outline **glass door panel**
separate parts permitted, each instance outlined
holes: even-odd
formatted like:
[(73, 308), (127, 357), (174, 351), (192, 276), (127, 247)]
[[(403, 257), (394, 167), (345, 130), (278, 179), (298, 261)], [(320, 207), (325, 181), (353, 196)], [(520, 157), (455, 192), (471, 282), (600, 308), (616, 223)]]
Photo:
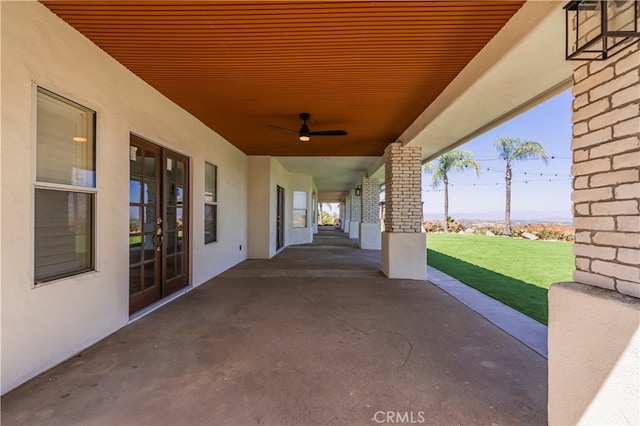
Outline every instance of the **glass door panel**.
[(157, 215), (161, 208), (155, 195), (158, 191), (159, 182), (156, 178), (158, 174), (158, 164), (157, 159), (161, 153), (160, 148), (137, 137), (131, 135), (130, 148), (130, 202), (129, 209), (130, 213), (129, 246), (130, 255), (129, 272), (129, 304), (130, 314), (152, 303), (161, 297), (161, 292), (159, 268), (161, 258), (161, 254), (154, 245), (154, 239), (156, 232)]
[(165, 158), (163, 162), (166, 166), (165, 178), (165, 205), (166, 217), (165, 236), (167, 243), (165, 247), (165, 291), (172, 292), (188, 284), (188, 271), (182, 266), (187, 265), (185, 243), (186, 236), (182, 229), (189, 229), (184, 225), (188, 219), (188, 205), (185, 201), (188, 197), (188, 189), (186, 185), (186, 176), (188, 176), (188, 159), (176, 153), (170, 152), (165, 152)]

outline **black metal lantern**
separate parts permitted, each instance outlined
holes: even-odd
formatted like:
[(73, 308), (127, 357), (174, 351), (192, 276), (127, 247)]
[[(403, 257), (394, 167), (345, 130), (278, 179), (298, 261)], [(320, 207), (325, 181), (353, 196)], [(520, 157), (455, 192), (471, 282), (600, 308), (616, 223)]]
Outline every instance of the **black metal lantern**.
[(565, 4), (566, 30), (566, 60), (605, 60), (624, 48), (626, 44), (640, 36), (638, 29), (639, 7), (639, 2), (635, 0), (575, 0)]
[(355, 188), (355, 195), (357, 196), (361, 196), (362, 190), (362, 186), (360, 185)]

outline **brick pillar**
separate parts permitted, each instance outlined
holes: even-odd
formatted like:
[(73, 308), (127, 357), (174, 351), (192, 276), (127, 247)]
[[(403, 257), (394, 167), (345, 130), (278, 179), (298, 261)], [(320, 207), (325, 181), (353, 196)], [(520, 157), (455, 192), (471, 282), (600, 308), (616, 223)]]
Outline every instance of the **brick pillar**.
[(572, 173), (574, 177), (572, 197), (576, 235), (574, 249), (576, 270), (573, 275), (574, 283), (560, 283), (552, 285), (549, 292), (549, 424), (640, 424), (640, 385), (640, 231), (639, 199), (640, 195), (640, 66), (639, 42), (635, 42), (623, 51), (604, 61), (574, 62), (573, 85), (573, 162)]
[(349, 193), (345, 198), (345, 215), (343, 223), (344, 225), (343, 230), (346, 234), (350, 232), (351, 208), (351, 197)]
[(359, 230), (361, 211), (361, 196), (356, 196), (355, 192), (355, 188), (350, 189), (351, 208), (350, 219), (349, 238), (359, 238)]
[(403, 147), (401, 143), (396, 142), (389, 145), (385, 150), (384, 156), (385, 164), (385, 184), (386, 188), (385, 203), (385, 230), (382, 234), (382, 272), (390, 278), (426, 279), (426, 235), (423, 231), (421, 216), (421, 152), (419, 147)]
[(359, 247), (362, 249), (371, 249), (380, 250), (381, 246), (381, 229), (379, 217), (379, 183), (377, 178), (370, 178), (364, 177), (361, 183), (362, 187), (361, 206), (361, 218), (359, 240)]

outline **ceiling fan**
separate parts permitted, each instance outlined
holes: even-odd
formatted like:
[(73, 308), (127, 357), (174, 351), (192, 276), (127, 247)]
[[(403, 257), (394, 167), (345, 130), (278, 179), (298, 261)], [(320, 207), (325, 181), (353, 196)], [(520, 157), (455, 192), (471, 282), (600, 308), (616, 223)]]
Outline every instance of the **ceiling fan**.
[(301, 144), (306, 142), (310, 140), (310, 136), (343, 136), (347, 135), (347, 132), (343, 130), (334, 130), (314, 131), (310, 131), (307, 122), (310, 118), (310, 113), (300, 113), (299, 117), (304, 122), (299, 130), (294, 130), (272, 125), (267, 125), (268, 128), (281, 131), (298, 134), (299, 140), (298, 138), (297, 144)]

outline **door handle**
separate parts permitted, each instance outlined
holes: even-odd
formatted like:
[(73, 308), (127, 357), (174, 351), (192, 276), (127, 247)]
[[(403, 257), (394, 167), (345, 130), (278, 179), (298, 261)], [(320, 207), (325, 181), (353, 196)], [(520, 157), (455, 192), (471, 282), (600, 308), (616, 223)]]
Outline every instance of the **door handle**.
[(163, 218), (159, 217), (156, 220), (156, 228), (155, 233), (153, 237), (153, 241), (156, 251), (160, 252), (162, 247), (163, 239), (162, 219)]

